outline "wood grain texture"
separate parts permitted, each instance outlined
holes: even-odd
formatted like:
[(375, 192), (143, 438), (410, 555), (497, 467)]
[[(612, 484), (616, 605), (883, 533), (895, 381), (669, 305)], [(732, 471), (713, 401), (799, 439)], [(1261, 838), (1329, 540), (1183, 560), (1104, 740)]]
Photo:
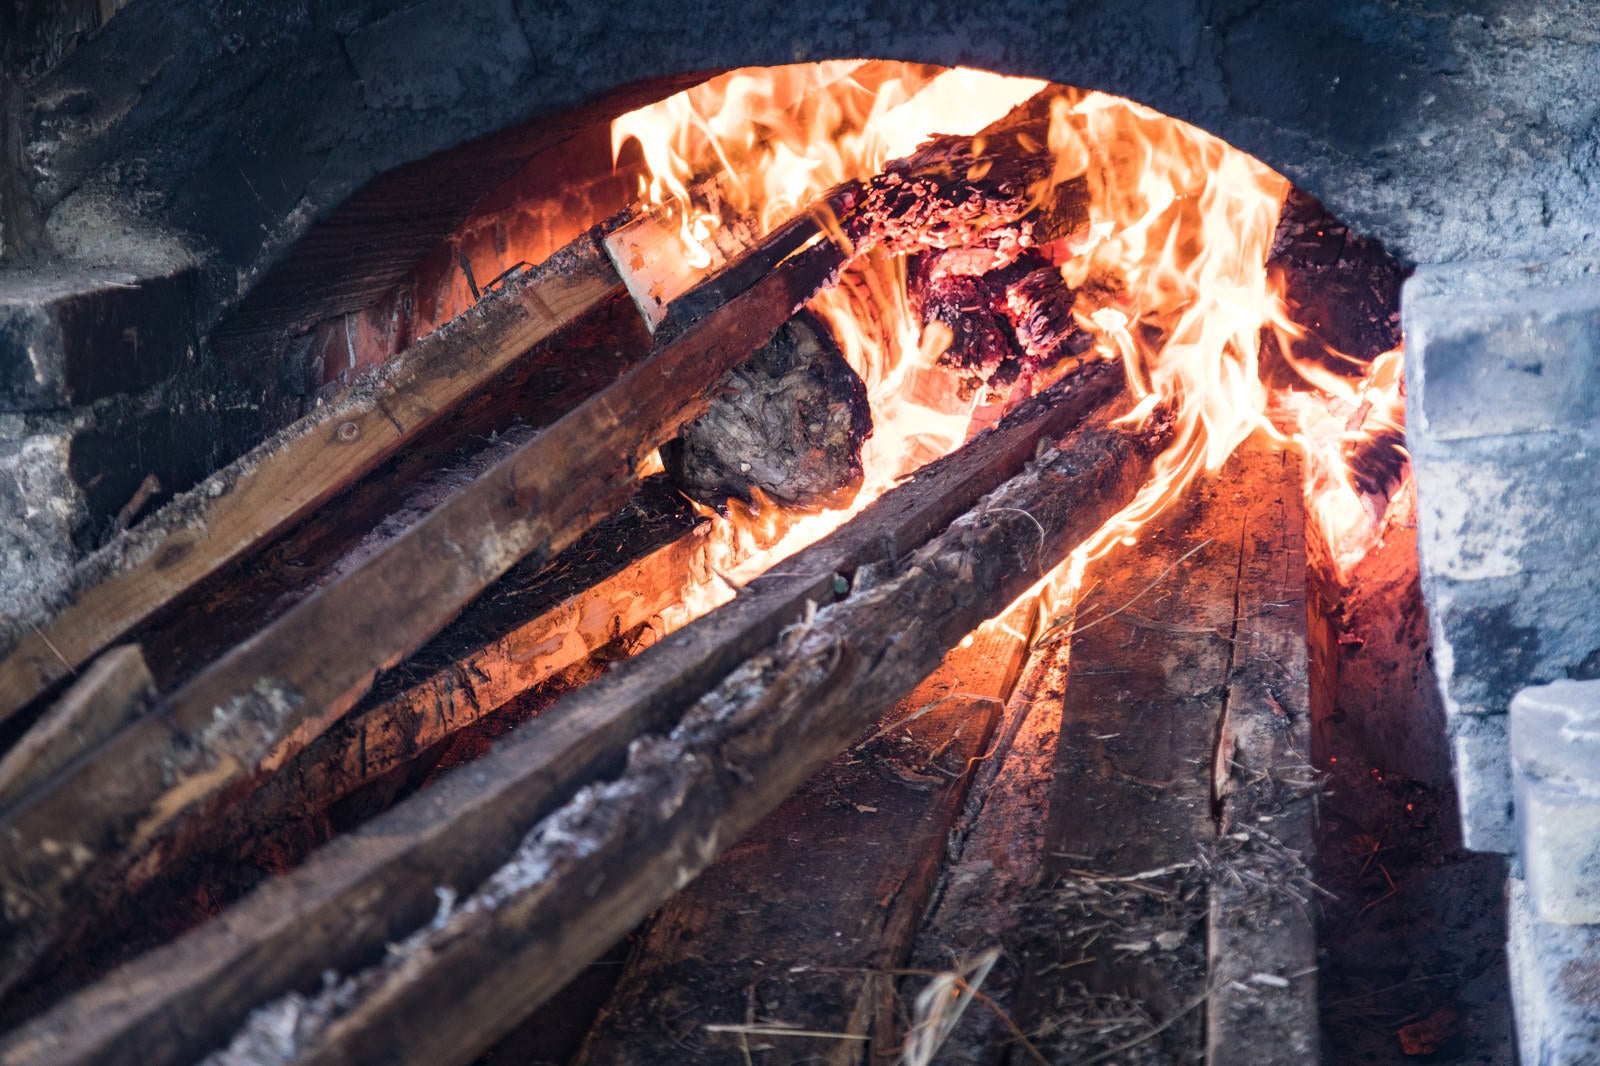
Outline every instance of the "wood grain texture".
[(126, 645), (108, 650), (98, 658), (0, 762), (0, 807), (14, 803), (23, 793), (44, 781), (83, 751), (95, 745), (145, 711), (155, 699), (155, 685), (139, 645)]
[(306, 516), (439, 420), (526, 351), (606, 301), (622, 284), (602, 252), (586, 238), (529, 272), (527, 276), (421, 341), (336, 402), (320, 408), (174, 501), (99, 558), (86, 562), (74, 600), (42, 630), (25, 631), (0, 662), (0, 721), (6, 720), (67, 674), (196, 583)]
[[(1268, 964), (1256, 945), (1233, 932), (1255, 923), (1232, 889), (1245, 857), (1217, 817), (1232, 812), (1217, 788), (1258, 774), (1262, 756), (1247, 756), (1256, 769), (1245, 773), (1240, 744), (1259, 752), (1262, 711), (1274, 718), (1262, 685), (1268, 683), (1283, 707), (1305, 708), (1308, 699), (1304, 599), (1305, 558), (1299, 535), (1299, 480), (1291, 457), (1253, 441), (1138, 536), (1091, 566), (1073, 627), (1051, 812), (1049, 878), (1033, 901), (1035, 926), (1047, 932), (1025, 939), (1019, 949), (1027, 956), (1022, 1022), (1051, 1061), (1123, 1051), (1131, 1062), (1209, 1063), (1225, 1045), (1243, 1062), (1266, 1061), (1261, 1045), (1232, 1036), (1218, 1041), (1216, 1013), (1228, 1005), (1233, 983)], [(1293, 1062), (1316, 1035), (1313, 1014), (1295, 1037)], [(1310, 955), (1290, 952), (1269, 967), (1306, 968)], [(1258, 982), (1241, 994), (1252, 1003), (1276, 990)]]
[[(1016, 945), (1046, 861), (1045, 851), (1070, 644), (1066, 641), (1034, 649), (1018, 684), (1007, 703), (989, 754), (975, 769), (975, 778), (963, 814), (954, 828), (935, 903), (918, 933), (909, 968), (935, 974), (957, 970), (990, 948)], [(1014, 1052), (1012, 1037), (995, 1011), (969, 1007), (941, 1047), (940, 1056), (952, 1063), (998, 1065)], [(1015, 1015), (1023, 973), (1017, 953), (1003, 953), (982, 983), (982, 992), (1009, 1015)], [(901, 1000), (911, 1000), (926, 987), (927, 978), (910, 976), (901, 982)], [(1070, 623), (1071, 604), (1047, 622)]]
[[(990, 626), (948, 654), (942, 664), (863, 738), (809, 781), (658, 913), (635, 949), (611, 1001), (590, 1033), (578, 1062), (591, 1066), (659, 1063), (687, 1055), (697, 1062), (742, 1064), (747, 1050), (768, 1061), (858, 1062), (868, 1037), (881, 1056), (896, 1050), (893, 968), (902, 967), (943, 859), (947, 835), (1021, 663), (1025, 643), (1017, 630)], [(720, 1032), (708, 1026), (755, 1022), (842, 1036), (826, 1037)]]
[(1304, 525), (1299, 456), (1256, 445), (1242, 454), (1253, 475), (1237, 489), (1241, 519), (1236, 618), (1221, 741), (1225, 770), (1219, 811), (1224, 861), (1210, 888), (1208, 926), (1211, 995), (1207, 1013), (1207, 1062), (1213, 1066), (1283, 1066), (1316, 1061), (1319, 1055), (1315, 933), (1309, 875), (1318, 786), (1310, 762), (1310, 682)]
[(1119, 394), (1123, 382), (1119, 366), (1093, 367), (1028, 403), (948, 458), (931, 464), (833, 534), (784, 562), (777, 572), (750, 583), (737, 599), (659, 642), (508, 736), (490, 754), (358, 830), (333, 841), (295, 872), (269, 883), (207, 925), (123, 968), (119, 975), (84, 990), (0, 1043), (0, 1062), (182, 1064), (223, 1038), (259, 1002), (293, 989), (312, 990), (324, 970), (359, 966), (435, 912), (437, 887), (467, 892), (501, 863), (530, 826), (599, 775), (618, 772), (630, 741), (643, 733), (667, 731), (697, 698), (805, 613), (808, 603), (833, 603), (866, 567), (902, 559), (1033, 457), (1042, 438), (1059, 438)]

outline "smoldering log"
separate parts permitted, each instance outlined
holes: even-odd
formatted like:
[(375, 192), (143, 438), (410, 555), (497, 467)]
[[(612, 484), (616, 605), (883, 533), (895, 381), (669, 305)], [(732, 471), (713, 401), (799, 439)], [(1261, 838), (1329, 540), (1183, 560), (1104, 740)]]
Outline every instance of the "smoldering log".
[(1002, 266), (985, 250), (975, 255), (973, 249), (924, 252), (914, 258), (908, 273), (908, 295), (925, 326), (936, 322), (950, 330), (950, 341), (938, 363), (962, 376), (963, 392), (968, 395), (980, 387), (1000, 389), (1089, 350), (1093, 338), (1079, 327), (1072, 313), (1076, 295), (1052, 263), (1036, 251), (1024, 251)]
[(974, 136), (944, 136), (933, 138), (908, 156), (887, 163), (884, 171), (867, 182), (861, 202), (843, 228), (859, 248), (882, 244), (907, 254), (929, 249), (984, 247), (1006, 263), (1021, 249), (1049, 243), (1082, 231), (1087, 225), (1087, 185), (1080, 179), (1054, 182), (1055, 156), (1048, 148), (1051, 107), (1061, 90), (1047, 88)]
[(207, 1061), (219, 1065), (361, 1061), (460, 1063), (469, 1061), (650, 912), (933, 670), (948, 648), (1026, 589), (1137, 492), (1164, 432), (1116, 426), (1104, 411), (918, 551), (873, 573), (859, 573), (850, 596), (785, 631), (774, 648), (748, 661), (693, 707), (675, 729), (634, 739), (621, 777), (588, 787), (532, 830), (514, 855), (479, 891), (395, 946), (386, 960), (307, 997), (296, 996), (260, 1009), (228, 1049)]
[(784, 506), (803, 509), (845, 506), (859, 490), (864, 475), (860, 452), (873, 426), (865, 385), (844, 358), (828, 326), (817, 315), (801, 311), (746, 363), (725, 375), (707, 413), (685, 427), (679, 437), (661, 450), (667, 470), (690, 496), (706, 504), (720, 505), (730, 496), (752, 503), (752, 487)]

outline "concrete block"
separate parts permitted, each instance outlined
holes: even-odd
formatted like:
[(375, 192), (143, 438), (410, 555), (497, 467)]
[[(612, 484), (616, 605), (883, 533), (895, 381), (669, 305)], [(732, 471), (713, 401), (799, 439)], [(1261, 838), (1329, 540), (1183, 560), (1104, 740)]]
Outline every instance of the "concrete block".
[(1432, 624), (1430, 638), (1449, 716), (1506, 714), (1512, 697), (1523, 687), (1567, 678), (1592, 676), (1600, 657), (1600, 613), (1593, 609), (1600, 600), (1600, 569), (1576, 560), (1559, 569), (1528, 571), (1511, 578), (1459, 583), (1430, 574), (1426, 555), (1422, 560), (1424, 594)]
[(97, 270), (0, 275), (0, 411), (37, 411), (85, 405), (108, 396), (138, 390), (167, 379), (194, 361), (197, 344), (193, 314), (193, 271), (180, 268), (172, 273), (136, 278), (128, 274)]
[(1418, 492), (1419, 557), (1436, 667), (1447, 714), (1466, 841), (1471, 848), (1510, 852), (1516, 845), (1505, 717), (1514, 693), (1527, 686), (1600, 672), (1600, 508), (1600, 322), (1600, 262), (1575, 258), (1549, 263), (1459, 263), (1421, 268), (1402, 290), (1403, 323), (1407, 346), (1408, 440)]
[(1600, 419), (1600, 263), (1575, 259), (1548, 263), (1503, 262), (1454, 264), (1422, 267), (1403, 290), (1411, 426), (1432, 442), (1556, 431)]
[(1600, 437), (1594, 423), (1574, 422), (1564, 430), (1448, 443), (1418, 441), (1414, 444), (1421, 550), (1432, 576), (1464, 581), (1509, 577), (1528, 571), (1564, 569), (1568, 560), (1600, 558), (1600, 523), (1595, 520), (1597, 501), (1593, 487), (1600, 482)]
[(1559, 924), (1540, 920), (1534, 912), (1525, 883), (1513, 878), (1510, 883), (1508, 956), (1521, 1062), (1528, 1066), (1591, 1066), (1600, 1060), (1600, 926)]
[(1448, 730), (1454, 765), (1464, 847), (1470, 850), (1511, 854), (1516, 852), (1516, 839), (1510, 753), (1506, 715), (1466, 716), (1450, 720)]
[(1524, 689), (1512, 700), (1510, 718), (1511, 749), (1519, 849), (1530, 900), (1537, 917), (1548, 922), (1600, 924), (1600, 681), (1566, 681)]

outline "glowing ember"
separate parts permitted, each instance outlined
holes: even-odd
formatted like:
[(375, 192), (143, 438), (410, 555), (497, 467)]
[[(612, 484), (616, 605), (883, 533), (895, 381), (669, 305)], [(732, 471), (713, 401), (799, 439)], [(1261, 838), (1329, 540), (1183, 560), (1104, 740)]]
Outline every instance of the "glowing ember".
[[(1142, 493), (1043, 584), (1066, 596), (1088, 560), (1136, 534), (1198, 475), (1217, 470), (1240, 443), (1258, 430), (1307, 453), (1308, 501), (1331, 558), (1345, 571), (1376, 541), (1388, 500), (1405, 483), (1399, 352), (1388, 353), (1348, 378), (1287, 358), (1306, 385), (1273, 397), (1260, 374), (1263, 336), (1302, 339), (1266, 266), (1288, 182), (1260, 162), (1189, 125), (1105, 93), (1062, 89), (1051, 103), (1048, 142), (1031, 148), (1054, 156), (1049, 178), (1033, 189), (1041, 204), (1059, 184), (1081, 178), (1087, 189), (1089, 223), (1038, 248), (1078, 296), (1072, 312), (1104, 358), (1121, 359), (1140, 420), (1159, 405), (1174, 413), (1178, 431)], [(731, 211), (758, 232), (768, 232), (839, 181), (867, 179), (935, 134), (972, 135), (1046, 88), (1044, 83), (957, 69), (928, 78), (926, 68), (881, 63), (825, 64), (735, 72), (616, 120), (613, 151), (636, 140), (649, 167), (641, 194), (672, 212), (688, 263), (710, 263), (708, 243)], [(877, 250), (856, 260), (839, 285), (812, 302), (869, 388), (875, 428), (867, 448), (865, 486), (850, 509), (798, 516), (735, 505), (714, 538), (712, 565), (735, 583), (840, 525), (904, 476), (957, 446), (998, 412), (980, 412), (981, 395), (959, 400), (954, 375), (933, 368), (951, 333), (937, 322), (922, 330), (908, 300), (904, 260)], [(696, 615), (730, 594), (726, 585), (691, 593), (684, 617)], [(696, 200), (695, 188), (715, 190), (717, 203)]]

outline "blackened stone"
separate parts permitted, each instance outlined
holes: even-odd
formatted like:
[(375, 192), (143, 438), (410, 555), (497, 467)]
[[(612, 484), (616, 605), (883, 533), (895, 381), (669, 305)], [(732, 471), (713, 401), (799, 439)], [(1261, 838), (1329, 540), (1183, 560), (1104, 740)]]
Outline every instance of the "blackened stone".
[(801, 508), (844, 507), (860, 489), (863, 476), (861, 449), (873, 426), (864, 384), (845, 360), (828, 328), (816, 317), (804, 311), (793, 318), (746, 363), (726, 375), (708, 413), (686, 427), (678, 439), (662, 450), (667, 469), (691, 497), (717, 505), (731, 496), (751, 502), (753, 487), (783, 505)]
[(193, 315), (193, 273), (180, 269), (172, 274), (141, 279), (137, 283), (98, 275), (32, 278), (11, 275), (0, 279), (0, 410), (33, 411), (85, 405), (112, 395), (139, 390), (169, 378), (193, 362), (197, 344)]

